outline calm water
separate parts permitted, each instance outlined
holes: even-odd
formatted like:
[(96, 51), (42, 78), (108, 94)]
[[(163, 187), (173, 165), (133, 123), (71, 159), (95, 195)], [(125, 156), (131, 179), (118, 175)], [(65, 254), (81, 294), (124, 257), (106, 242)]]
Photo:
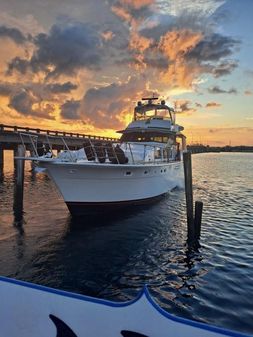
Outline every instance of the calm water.
[(95, 221), (91, 219), (72, 220), (62, 200), (51, 181), (44, 175), (32, 175), (29, 164), (26, 168), (25, 186), (24, 215), (22, 220), (15, 219), (13, 212), (13, 170), (11, 153), (5, 152), (6, 160), (4, 179), (0, 184), (0, 274), (6, 276), (102, 298), (122, 301), (134, 298), (144, 284), (148, 284), (152, 295), (161, 306), (173, 314), (248, 333), (253, 333), (253, 158), (253, 154), (202, 154), (193, 156), (194, 193), (195, 198), (204, 202), (204, 209), (201, 240), (201, 247), (198, 252), (189, 252), (186, 243), (186, 227), (184, 203), (184, 190), (176, 189), (154, 205), (114, 217)]

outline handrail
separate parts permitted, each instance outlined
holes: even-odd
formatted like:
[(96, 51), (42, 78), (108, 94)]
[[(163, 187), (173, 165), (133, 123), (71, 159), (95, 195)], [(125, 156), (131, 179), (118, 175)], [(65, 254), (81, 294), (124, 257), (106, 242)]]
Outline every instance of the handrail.
[(70, 157), (73, 163), (75, 161), (70, 150), (63, 137), (61, 137), (61, 141), (62, 140), (65, 147), (70, 155)]
[[(36, 157), (38, 157), (37, 146), (37, 144), (36, 146), (38, 136), (25, 133), (19, 133), (19, 134), (21, 141), (22, 144), (25, 150), (26, 151), (27, 151), (26, 146), (24, 141), (23, 136), (25, 137), (29, 137), (33, 150), (34, 153)], [(32, 139), (35, 138), (35, 141)]]
[[(132, 151), (131, 144), (132, 143), (126, 143), (128, 144), (131, 155), (133, 164), (135, 164), (135, 163)], [(145, 159), (144, 158), (144, 160), (145, 160)]]
[[(153, 149), (153, 164), (158, 163), (157, 164), (169, 161), (169, 157), (165, 156), (163, 150), (167, 147), (156, 145), (151, 145), (143, 144), (143, 154), (141, 154), (143, 159), (141, 160), (134, 158), (134, 154), (131, 146), (137, 143), (125, 142), (126, 146), (126, 151), (128, 147), (130, 153), (131, 159), (133, 164), (140, 163), (144, 164), (150, 161), (146, 160), (147, 148)], [(37, 148), (38, 135), (32, 135), (28, 133), (21, 133), (20, 131), (19, 135), (21, 139), (21, 142), (26, 149), (25, 144), (23, 137), (28, 137), (31, 143), (33, 151), (36, 157), (40, 157), (39, 156)], [(95, 162), (101, 163), (98, 152), (96, 149), (101, 147), (102, 149), (106, 143), (99, 143), (93, 142), (89, 138), (89, 143), (91, 148), (92, 148), (95, 155)], [(73, 152), (69, 149), (68, 145), (63, 137), (57, 136), (62, 142), (66, 150), (65, 151), (69, 153), (70, 161), (75, 163), (77, 159), (73, 156)], [(115, 142), (112, 142), (112, 147), (113, 155), (117, 163), (120, 164), (118, 156), (113, 145), (114, 144), (119, 144), (119, 141)], [(53, 153), (50, 142), (50, 138), (54, 137), (50, 135), (47, 135), (47, 139), (49, 147), (52, 153)], [(159, 158), (156, 158), (155, 153), (157, 150), (160, 151), (161, 155)], [(106, 150), (105, 154), (105, 158), (110, 160), (108, 152)]]
[(64, 137), (77, 138), (85, 138), (97, 140), (106, 140), (115, 141), (119, 140), (117, 138), (100, 136), (75, 133), (63, 131), (48, 130), (35, 128), (26, 127), (14, 126), (2, 124), (0, 124), (0, 132), (20, 132), (24, 131), (27, 133), (34, 133), (43, 135), (56, 136)]

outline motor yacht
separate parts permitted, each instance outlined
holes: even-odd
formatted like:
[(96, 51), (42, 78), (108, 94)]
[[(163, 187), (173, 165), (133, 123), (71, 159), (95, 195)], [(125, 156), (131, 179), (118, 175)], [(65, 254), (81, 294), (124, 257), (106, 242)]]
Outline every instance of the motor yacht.
[(148, 97), (139, 101), (134, 109), (133, 120), (124, 130), (118, 131), (122, 135), (117, 142), (105, 142), (86, 139), (81, 148), (75, 151), (66, 150), (61, 152), (57, 157), (47, 156), (36, 156), (30, 159), (38, 161), (39, 167), (44, 168), (57, 186), (70, 212), (74, 215), (84, 213), (89, 209), (98, 210), (118, 206), (133, 205), (150, 202), (178, 186), (183, 178), (182, 152), (186, 149), (185, 137), (182, 133), (183, 127), (176, 124), (174, 110), (166, 104), (164, 100), (158, 101), (157, 97)]

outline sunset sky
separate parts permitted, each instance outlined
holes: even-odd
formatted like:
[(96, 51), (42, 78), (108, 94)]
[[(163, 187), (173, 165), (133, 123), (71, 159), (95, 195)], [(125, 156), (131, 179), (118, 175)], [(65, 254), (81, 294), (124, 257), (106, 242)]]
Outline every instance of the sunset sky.
[(156, 93), (177, 111), (177, 122), (185, 127), (185, 133), (188, 137), (188, 142), (200, 142), (212, 145), (253, 145), (253, 0), (47, 0), (0, 0), (0, 38), (1, 42), (0, 63), (0, 123), (5, 124), (81, 132), (91, 134), (116, 136), (115, 131), (124, 128), (131, 119), (134, 106), (143, 95)]

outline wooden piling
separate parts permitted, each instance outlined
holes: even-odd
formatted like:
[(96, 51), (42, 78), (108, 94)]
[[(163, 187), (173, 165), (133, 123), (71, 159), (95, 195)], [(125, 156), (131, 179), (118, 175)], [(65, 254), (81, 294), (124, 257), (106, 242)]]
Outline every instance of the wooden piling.
[(199, 201), (196, 201), (195, 204), (195, 215), (194, 219), (195, 235), (196, 240), (198, 240), (200, 238), (201, 230), (202, 212), (203, 208), (203, 202)]
[[(14, 196), (13, 208), (14, 212), (15, 218), (20, 218), (22, 217), (23, 209), (23, 200), (24, 180), (24, 170), (25, 164), (24, 160), (14, 158), (15, 175)], [(14, 153), (15, 157), (24, 157), (25, 155), (25, 149), (22, 145), (18, 145)]]
[(3, 175), (4, 165), (4, 149), (2, 144), (0, 144), (0, 179)]
[(195, 238), (195, 232), (193, 214), (193, 199), (192, 178), (192, 170), (191, 157), (191, 153), (189, 152), (184, 152), (183, 155), (184, 167), (185, 187), (186, 206), (187, 216), (188, 237), (188, 242), (193, 242)]
[[(25, 163), (24, 160), (14, 158), (15, 162), (16, 160), (16, 166), (15, 164), (16, 170), (16, 184), (19, 186), (23, 186), (24, 182), (24, 167)], [(17, 150), (15, 156), (16, 157), (24, 157), (25, 155), (25, 148), (22, 146), (24, 145), (18, 145)]]

